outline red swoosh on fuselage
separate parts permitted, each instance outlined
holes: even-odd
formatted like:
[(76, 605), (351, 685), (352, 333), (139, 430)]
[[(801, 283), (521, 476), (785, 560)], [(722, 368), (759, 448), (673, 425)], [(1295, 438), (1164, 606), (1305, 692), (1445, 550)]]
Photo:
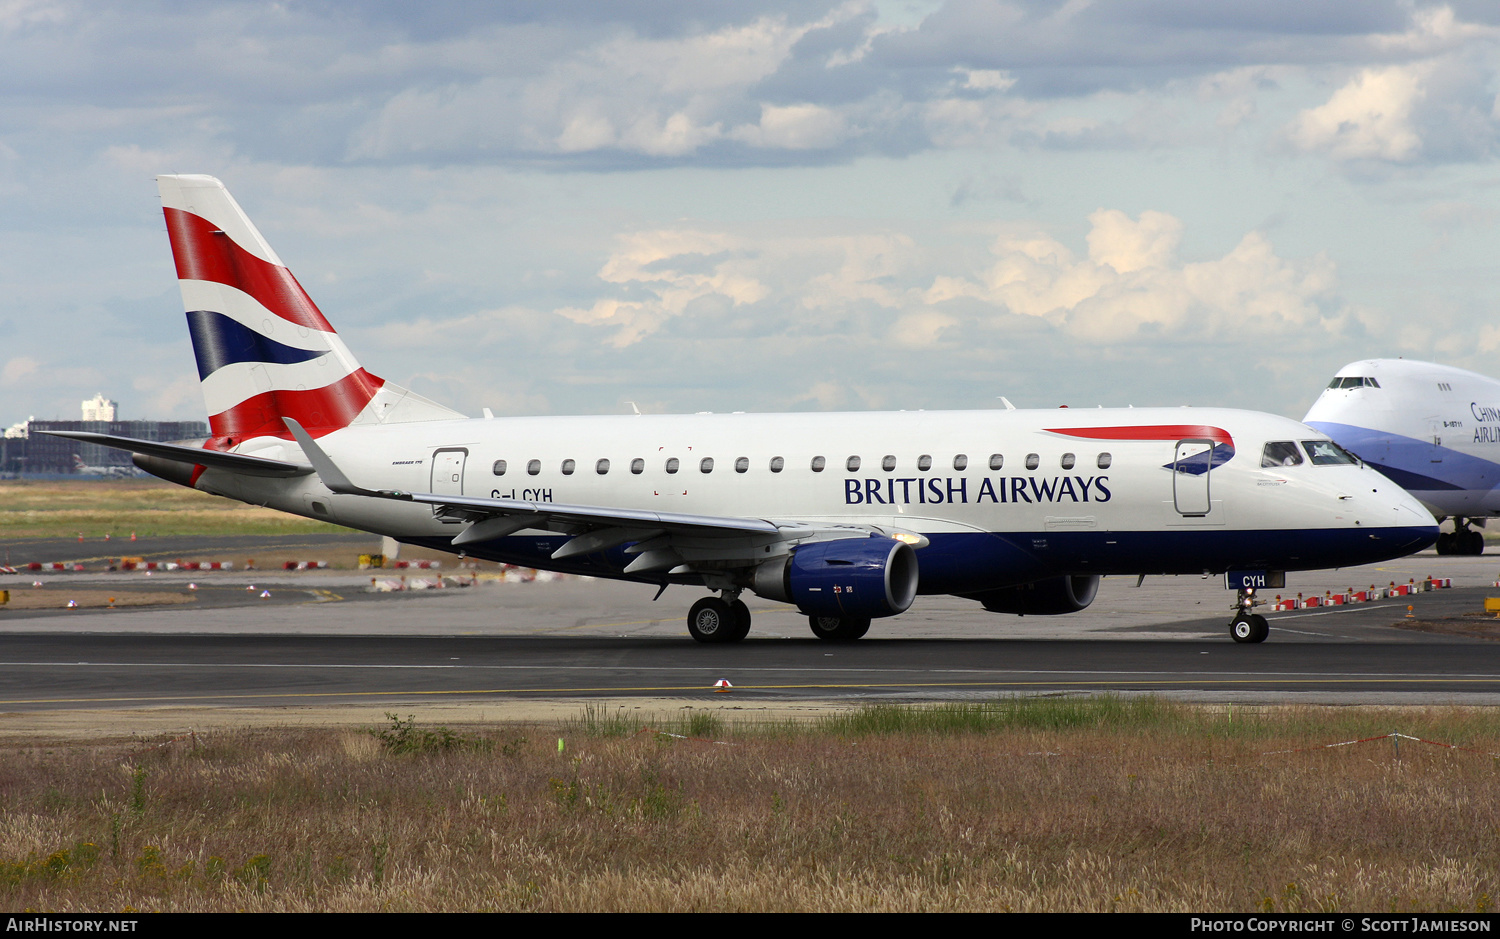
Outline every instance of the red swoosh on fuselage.
[(1189, 439), (1208, 440), (1233, 447), (1233, 440), (1228, 431), (1218, 427), (1207, 425), (1148, 425), (1044, 429), (1049, 433), (1080, 438), (1108, 440), (1169, 440), (1173, 441)]

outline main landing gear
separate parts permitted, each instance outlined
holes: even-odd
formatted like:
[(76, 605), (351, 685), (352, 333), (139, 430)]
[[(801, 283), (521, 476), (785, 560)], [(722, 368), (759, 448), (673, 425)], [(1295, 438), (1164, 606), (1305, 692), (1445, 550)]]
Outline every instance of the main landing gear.
[[(738, 599), (740, 590), (725, 589), (720, 591), (721, 596), (704, 597), (693, 604), (687, 618), (688, 629), (693, 639), (702, 643), (734, 643), (745, 639), (751, 629), (751, 614), (744, 602)], [(848, 642), (860, 639), (870, 628), (871, 618), (852, 616), (834, 617), (813, 615), (808, 617), (811, 630), (818, 639), (831, 642)]]
[(1240, 588), (1235, 608), (1236, 612), (1230, 624), (1230, 635), (1236, 643), (1261, 643), (1269, 636), (1269, 626), (1265, 617), (1253, 612), (1253, 607), (1259, 603), (1255, 596), (1255, 588)]
[(729, 643), (742, 641), (748, 634), (751, 627), (751, 615), (745, 603), (738, 599), (739, 590), (724, 590), (721, 597), (705, 597), (699, 600), (691, 607), (687, 620), (689, 632), (696, 641), (704, 643)]
[(810, 628), (814, 635), (821, 640), (835, 642), (845, 642), (857, 640), (865, 635), (870, 627), (871, 621), (869, 617), (855, 617), (851, 616), (835, 617), (811, 615), (809, 619)]
[(1485, 545), (1483, 534), (1470, 526), (1470, 519), (1455, 518), (1455, 531), (1448, 533), (1440, 533), (1435, 547), (1438, 555), (1455, 555), (1478, 556), (1483, 554)]

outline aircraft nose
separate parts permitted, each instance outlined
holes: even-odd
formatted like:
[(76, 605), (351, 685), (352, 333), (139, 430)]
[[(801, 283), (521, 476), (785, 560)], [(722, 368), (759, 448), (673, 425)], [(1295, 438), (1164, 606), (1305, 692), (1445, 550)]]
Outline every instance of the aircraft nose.
[(1388, 482), (1373, 487), (1372, 497), (1379, 499), (1383, 513), (1392, 521), (1392, 527), (1404, 529), (1406, 533), (1420, 542), (1410, 549), (1414, 552), (1432, 545), (1437, 541), (1439, 530), (1438, 522), (1424, 506), (1407, 492)]

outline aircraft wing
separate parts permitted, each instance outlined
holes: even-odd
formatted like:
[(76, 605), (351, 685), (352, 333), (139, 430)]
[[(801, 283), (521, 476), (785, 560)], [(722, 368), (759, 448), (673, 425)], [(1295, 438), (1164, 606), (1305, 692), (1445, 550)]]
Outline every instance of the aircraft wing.
[[(626, 573), (670, 569), (668, 573), (691, 573), (695, 562), (751, 566), (784, 552), (791, 543), (812, 540), (831, 540), (893, 534), (870, 526), (807, 523), (746, 517), (720, 517), (623, 508), (388, 490), (373, 490), (355, 485), (294, 419), (283, 419), (324, 484), (333, 492), (433, 505), (443, 516), (466, 519), (471, 524), (452, 539), (454, 548), (510, 535), (523, 529), (550, 530), (574, 536), (551, 556), (558, 559), (599, 551), (634, 542), (626, 551), (637, 556), (625, 569)], [(904, 533), (911, 544), (926, 545), (926, 537)]]
[(37, 431), (44, 434), (87, 442), (191, 465), (198, 465), (226, 469), (247, 475), (277, 478), (287, 478), (307, 475), (313, 472), (312, 465), (166, 443), (82, 431)]

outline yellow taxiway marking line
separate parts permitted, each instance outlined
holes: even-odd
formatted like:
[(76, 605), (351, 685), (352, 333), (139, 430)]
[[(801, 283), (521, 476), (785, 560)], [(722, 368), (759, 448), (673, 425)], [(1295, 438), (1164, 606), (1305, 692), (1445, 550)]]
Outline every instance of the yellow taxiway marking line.
[[(0, 700), (0, 705), (133, 702), (241, 700), (277, 700), (306, 698), (541, 694), (561, 695), (618, 693), (715, 692), (711, 685), (685, 686), (633, 686), (578, 688), (538, 688), (260, 693), (166, 696), (127, 696), (94, 698), (20, 699)], [(819, 683), (734, 686), (737, 692), (764, 690), (837, 690), (903, 688), (983, 688), (1083, 686), (1106, 687), (1164, 685), (1178, 683), (1173, 679), (1116, 680), (953, 682), (869, 683)], [(1492, 678), (1425, 678), (1403, 679), (1360, 678), (1342, 679), (1283, 679), (1269, 678), (1247, 679), (1206, 679), (1183, 683), (1197, 685), (1252, 685), (1373, 684), (1377, 683), (1438, 685), (1455, 684), (1500, 684), (1500, 677)]]

